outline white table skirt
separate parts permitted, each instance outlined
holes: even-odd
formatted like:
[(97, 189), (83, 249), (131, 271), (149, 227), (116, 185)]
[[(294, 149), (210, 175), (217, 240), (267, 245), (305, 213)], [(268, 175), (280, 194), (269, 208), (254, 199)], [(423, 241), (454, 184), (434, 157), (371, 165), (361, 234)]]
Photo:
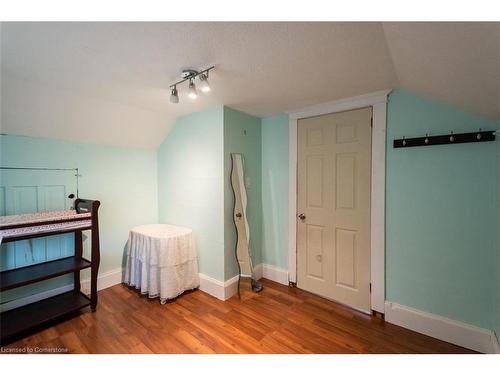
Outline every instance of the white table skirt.
[(128, 250), (124, 282), (140, 290), (142, 294), (147, 294), (151, 298), (160, 297), (161, 302), (177, 297), (185, 291), (199, 287), (198, 265), (192, 230), (187, 228), (164, 224), (141, 225), (132, 229), (129, 234)]

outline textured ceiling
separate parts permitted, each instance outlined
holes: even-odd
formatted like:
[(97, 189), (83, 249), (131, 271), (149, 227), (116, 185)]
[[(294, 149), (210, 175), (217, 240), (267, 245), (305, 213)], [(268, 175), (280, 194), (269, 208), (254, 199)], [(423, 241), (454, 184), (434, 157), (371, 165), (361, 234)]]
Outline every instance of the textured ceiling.
[[(491, 118), (499, 118), (500, 24), (412, 23), (260, 23), (3, 23), (1, 30), (1, 132), (95, 143), (142, 147), (156, 147), (165, 137), (178, 116), (219, 104), (224, 104), (257, 116), (268, 116), (314, 104), (390, 88), (407, 89)], [(169, 84), (177, 80), (182, 68), (203, 68), (211, 65), (217, 65), (210, 77), (212, 92), (192, 102), (185, 95), (185, 86), (180, 87), (180, 105), (169, 104)]]

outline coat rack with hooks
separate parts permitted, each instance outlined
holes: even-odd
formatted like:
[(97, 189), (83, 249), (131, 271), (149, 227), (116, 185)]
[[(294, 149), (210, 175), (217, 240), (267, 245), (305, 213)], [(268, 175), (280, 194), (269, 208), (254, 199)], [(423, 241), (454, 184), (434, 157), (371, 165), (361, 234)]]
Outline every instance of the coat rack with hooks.
[(427, 134), (423, 137), (395, 139), (393, 142), (393, 148), (399, 148), (425, 146), (465, 143), (471, 143), (495, 141), (496, 131), (482, 131), (480, 128), (478, 132), (462, 133), (456, 133), (451, 132), (445, 135), (440, 135), (430, 136)]

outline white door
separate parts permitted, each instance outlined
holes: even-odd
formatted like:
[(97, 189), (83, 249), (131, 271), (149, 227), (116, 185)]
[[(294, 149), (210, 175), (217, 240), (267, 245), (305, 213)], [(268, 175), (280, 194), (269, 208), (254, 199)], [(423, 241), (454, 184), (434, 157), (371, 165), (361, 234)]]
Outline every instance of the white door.
[(298, 120), (297, 243), (297, 287), (365, 311), (370, 311), (370, 216), (371, 158), (371, 123), (372, 107)]

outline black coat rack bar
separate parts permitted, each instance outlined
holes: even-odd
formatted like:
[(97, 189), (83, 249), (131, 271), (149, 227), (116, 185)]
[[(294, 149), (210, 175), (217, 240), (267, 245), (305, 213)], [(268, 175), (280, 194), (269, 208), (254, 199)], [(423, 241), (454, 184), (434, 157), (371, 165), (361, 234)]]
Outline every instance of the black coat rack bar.
[(439, 145), (446, 144), (471, 143), (495, 141), (495, 131), (480, 131), (476, 132), (455, 134), (452, 132), (449, 134), (443, 135), (429, 136), (427, 135), (423, 137), (395, 139), (393, 142), (393, 147), (398, 148)]

